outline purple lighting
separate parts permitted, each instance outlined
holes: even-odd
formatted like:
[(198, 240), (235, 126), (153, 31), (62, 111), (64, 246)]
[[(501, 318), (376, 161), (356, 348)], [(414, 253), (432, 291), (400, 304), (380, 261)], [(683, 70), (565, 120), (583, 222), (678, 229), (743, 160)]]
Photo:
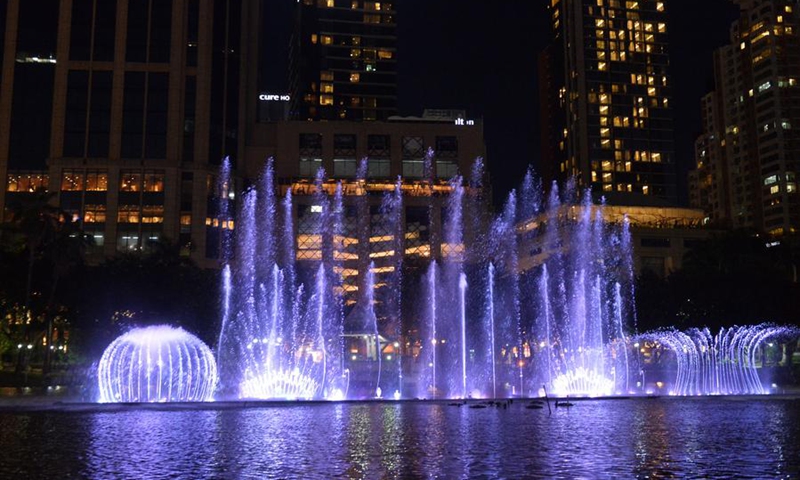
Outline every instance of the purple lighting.
[(181, 329), (168, 326), (154, 326), (145, 328), (138, 328), (124, 334), (111, 343), (102, 356), (98, 369), (100, 403), (127, 402), (186, 402), (211, 401), (217, 382), (217, 368), (212, 352), (203, 342), (193, 335)]

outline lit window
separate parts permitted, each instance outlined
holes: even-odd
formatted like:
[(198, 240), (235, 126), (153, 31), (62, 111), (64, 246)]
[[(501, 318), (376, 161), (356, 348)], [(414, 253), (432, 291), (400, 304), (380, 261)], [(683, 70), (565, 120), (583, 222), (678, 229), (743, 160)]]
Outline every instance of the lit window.
[(140, 214), (138, 205), (120, 205), (118, 209), (118, 215), (117, 219), (118, 223), (139, 223)]
[(83, 180), (84, 176), (82, 172), (64, 171), (62, 178), (61, 187), (61, 191), (82, 191), (84, 187), (83, 184)]
[(332, 37), (328, 35), (323, 35), (322, 38), (322, 42), (320, 42), (324, 45), (331, 45), (333, 42)]
[(89, 171), (86, 175), (86, 191), (108, 191), (108, 174), (104, 172), (95, 172)]
[(164, 205), (144, 205), (142, 208), (142, 214), (141, 219), (142, 223), (163, 223), (164, 219)]
[(320, 95), (319, 100), (319, 104), (322, 105), (333, 105), (333, 96), (331, 95)]
[(102, 223), (106, 221), (106, 205), (94, 205), (86, 204), (84, 210), (84, 223)]
[(164, 175), (163, 171), (146, 171), (144, 175), (144, 186), (143, 190), (147, 192), (162, 192), (164, 188)]
[(353, 83), (359, 83), (360, 81), (360, 74), (355, 72), (350, 74), (350, 82)]
[(142, 175), (139, 173), (126, 172), (122, 172), (120, 178), (120, 191), (129, 192), (139, 192), (141, 189), (141, 179)]

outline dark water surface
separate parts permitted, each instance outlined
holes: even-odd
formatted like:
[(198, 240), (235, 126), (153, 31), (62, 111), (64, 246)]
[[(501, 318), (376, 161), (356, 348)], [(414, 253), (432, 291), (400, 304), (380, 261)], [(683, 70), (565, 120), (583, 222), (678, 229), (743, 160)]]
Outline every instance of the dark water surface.
[(0, 411), (0, 478), (359, 478), (665, 478), (676, 477), (729, 478), (800, 478), (800, 400), (749, 398), (583, 400), (571, 408), (533, 410), (523, 408), (528, 402), (516, 401), (508, 408), (475, 409), (428, 402), (299, 404), (249, 408), (157, 410), (132, 407), (111, 411)]

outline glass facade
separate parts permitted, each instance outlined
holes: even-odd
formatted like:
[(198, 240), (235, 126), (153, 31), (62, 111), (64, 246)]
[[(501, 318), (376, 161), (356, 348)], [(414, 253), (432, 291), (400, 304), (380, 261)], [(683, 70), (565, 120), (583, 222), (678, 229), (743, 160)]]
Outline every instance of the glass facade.
[(300, 10), (296, 30), (296, 44), (292, 50), (294, 55), (292, 73), (294, 89), (292, 93), (291, 118), (304, 120), (384, 120), (397, 113), (397, 46), (395, 12), (392, 2), (381, 2), (342, 0), (320, 2), (313, 0), (304, 0), (297, 5)]
[[(666, 2), (650, 0), (631, 1), (617, 0), (552, 0), (550, 7), (556, 47), (545, 52), (539, 69), (562, 68), (561, 72), (544, 72), (550, 98), (558, 99), (558, 107), (564, 110), (560, 132), (544, 140), (557, 145), (546, 156), (553, 165), (546, 169), (562, 180), (575, 176), (581, 184), (606, 195), (613, 202), (636, 202), (639, 196), (655, 196), (670, 202), (677, 202), (676, 179), (669, 71)], [(543, 108), (552, 108), (556, 102), (543, 101)]]

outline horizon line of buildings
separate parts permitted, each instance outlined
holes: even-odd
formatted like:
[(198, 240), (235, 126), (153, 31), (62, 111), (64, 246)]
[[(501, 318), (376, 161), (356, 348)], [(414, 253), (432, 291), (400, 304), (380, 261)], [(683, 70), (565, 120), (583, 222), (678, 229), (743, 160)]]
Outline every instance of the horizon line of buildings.
[[(331, 179), (354, 182), (361, 158), (369, 158), (367, 176), (374, 185), (391, 184), (400, 176), (406, 188), (404, 222), (435, 231), (440, 215), (431, 215), (414, 186), (468, 174), (473, 159), (485, 156), (482, 121), (457, 110), (429, 110), (419, 117), (398, 117), (396, 6), (403, 3), (359, 0), (300, 0), (294, 7), (296, 27), (288, 49), (290, 92), (265, 92), (262, 24), (268, 8), (258, 0), (8, 0), (0, 6), (0, 178), (4, 179), (0, 208), (8, 222), (10, 205), (39, 187), (58, 193), (58, 206), (78, 218), (83, 229), (95, 238), (94, 259), (145, 250), (149, 239), (169, 238), (179, 243), (183, 253), (203, 267), (218, 265), (220, 231), (231, 226), (216, 220), (215, 199), (219, 165), (225, 156), (232, 158), (238, 185), (257, 180), (267, 157), (274, 157), (278, 191), (309, 184), (321, 166)], [(638, 212), (660, 212), (677, 206), (667, 19), (668, 0), (549, 0), (553, 42), (540, 56), (542, 128), (542, 175), (546, 182), (575, 178), (580, 187), (590, 187), (611, 205)], [(791, 122), (799, 115), (796, 108), (797, 0), (741, 1), (743, 13), (760, 7), (752, 26), (736, 28), (736, 42), (745, 31), (749, 38), (717, 55), (718, 63), (736, 53), (733, 70), (750, 71), (755, 57), (768, 55), (769, 78), (758, 85), (723, 71), (726, 95), (735, 98), (770, 81), (769, 92), (753, 93), (746, 108), (721, 114), (727, 103), (718, 92), (704, 100), (708, 128), (698, 146), (698, 171), (693, 173), (692, 206), (706, 211), (673, 209), (668, 216), (692, 222), (692, 240), (705, 216), (716, 226), (748, 226), (779, 234), (775, 218), (785, 234), (797, 229), (797, 151)], [(760, 110), (776, 91), (773, 144), (779, 146), (778, 170), (734, 169), (728, 162), (746, 163), (770, 145), (750, 142), (747, 151), (719, 140), (724, 132), (761, 141), (773, 133), (745, 126), (746, 121), (763, 119)], [(662, 246), (662, 254), (640, 244), (639, 263), (663, 275), (678, 267), (686, 243), (678, 239), (645, 243)], [(721, 198), (747, 180), (753, 184), (745, 196), (767, 193), (770, 203), (780, 198), (780, 208), (749, 197), (761, 209), (733, 215), (734, 208), (720, 207)], [(655, 236), (675, 236), (675, 222), (666, 222)], [(431, 173), (423, 170), (427, 149), (435, 151)], [(775, 174), (780, 196), (766, 182)]]

